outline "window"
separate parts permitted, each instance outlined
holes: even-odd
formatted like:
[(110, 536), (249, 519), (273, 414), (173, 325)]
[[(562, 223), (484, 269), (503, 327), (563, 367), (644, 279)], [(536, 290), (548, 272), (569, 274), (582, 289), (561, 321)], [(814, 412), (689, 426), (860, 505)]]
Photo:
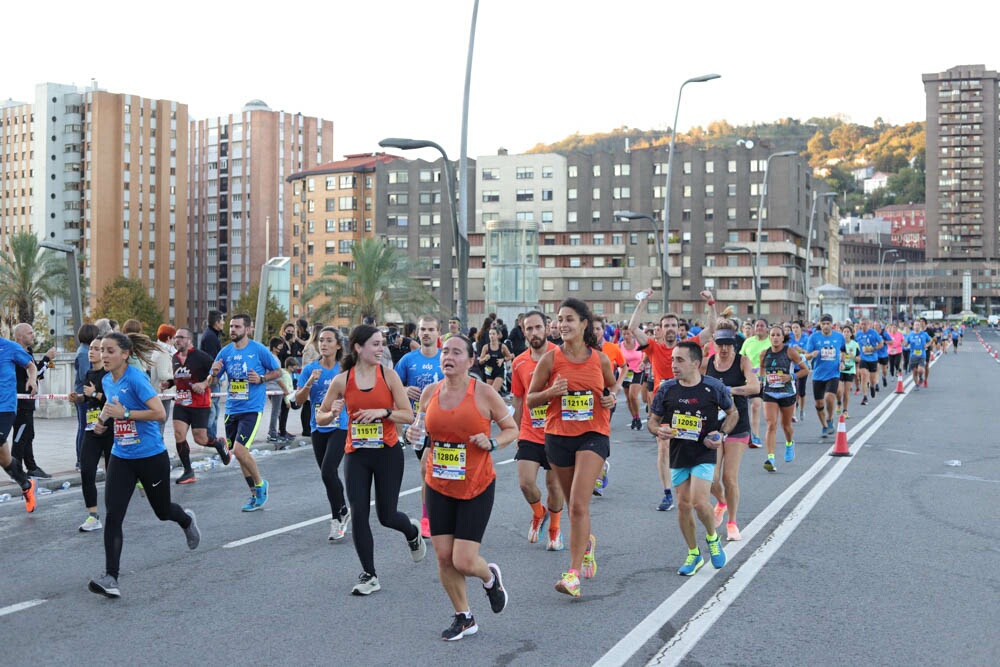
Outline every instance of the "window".
[(599, 280), (592, 280), (592, 291), (603, 291), (604, 287), (603, 281)]
[(577, 246), (581, 245), (581, 236), (578, 234), (571, 234), (569, 237), (569, 246)]
[(612, 283), (612, 290), (617, 291), (631, 291), (630, 280), (614, 280)]
[(595, 164), (592, 168), (592, 173), (593, 177), (600, 177), (601, 173), (601, 168), (599, 164)]
[(705, 196), (708, 197), (713, 197), (714, 195), (714, 184), (706, 184), (705, 189)]
[(637, 245), (639, 241), (639, 234), (634, 232), (629, 234), (629, 244), (632, 245)]
[(339, 253), (349, 254), (353, 246), (353, 240), (347, 239), (341, 239), (339, 242)]
[(337, 242), (333, 239), (325, 241), (325, 254), (333, 254), (337, 252)]
[(577, 198), (577, 189), (575, 188), (569, 188), (567, 191), (567, 199), (570, 200), (576, 200)]
[(357, 219), (341, 219), (339, 223), (339, 228), (340, 232), (346, 233), (355, 232), (357, 231)]
[(483, 168), (482, 171), (482, 180), (486, 181), (493, 180), (500, 180), (499, 168)]
[(595, 200), (599, 200), (601, 195), (599, 187), (594, 187), (592, 190), (592, 199)]
[(729, 207), (727, 210), (727, 220), (736, 220), (736, 208), (734, 207)]
[(500, 195), (499, 191), (483, 191), (482, 199), (484, 203), (493, 202), (500, 202)]
[(401, 205), (399, 206), (408, 205), (408, 193), (388, 193), (388, 203), (390, 206)]
[(553, 279), (543, 279), (541, 282), (543, 291), (554, 291), (555, 287)]
[(340, 189), (353, 189), (356, 185), (356, 175), (343, 175), (339, 177), (339, 185)]
[(682, 189), (682, 196), (686, 198), (690, 198), (692, 195), (692, 186), (688, 185), (684, 185)]
[(593, 267), (604, 267), (606, 264), (606, 258), (601, 256), (593, 257)]
[(692, 173), (692, 163), (689, 161), (684, 161), (682, 167), (682, 174), (688, 175)]
[(534, 171), (532, 167), (516, 167), (515, 171), (515, 175), (516, 179), (534, 179)]
[(581, 258), (577, 256), (578, 257), (568, 257), (568, 266), (572, 268), (578, 268), (582, 266), (582, 262)]
[(553, 223), (553, 211), (541, 211), (541, 223)]
[(403, 227), (408, 226), (408, 216), (402, 215), (390, 215), (387, 219), (387, 224), (390, 226), (399, 226)]
[(592, 222), (596, 223), (600, 222), (600, 211), (598, 210), (593, 210), (592, 213)]
[(759, 196), (761, 190), (762, 184), (754, 183), (750, 183), (750, 196)]
[(653, 186), (653, 195), (654, 199), (664, 199), (665, 193), (665, 186)]
[(568, 211), (567, 214), (567, 223), (577, 223), (578, 219), (578, 215), (577, 211)]
[(423, 205), (436, 204), (441, 204), (441, 194), (438, 190), (438, 192), (423, 192), (419, 194), (419, 203)]
[[(431, 214), (421, 213), (419, 216), (419, 226), (430, 226), (431, 222)], [(485, 220), (485, 214), (484, 216), (484, 222)]]
[(736, 196), (737, 192), (737, 187), (735, 183), (731, 183), (727, 185), (727, 195), (731, 197)]
[(541, 178), (553, 178), (553, 167), (549, 166), (543, 166), (541, 172)]
[(613, 187), (613, 199), (626, 199), (630, 198), (630, 186), (623, 186), (619, 187)]
[(691, 209), (683, 209), (682, 212), (682, 221), (687, 222), (691, 221), (692, 213)]
[(529, 189), (518, 189), (516, 192), (516, 201), (522, 202), (529, 201), (533, 201), (534, 197), (533, 190)]
[(401, 184), (408, 183), (408, 171), (389, 171), (388, 174), (388, 182), (391, 184)]
[(705, 234), (705, 243), (708, 244), (713, 244), (714, 242), (714, 232), (710, 231), (706, 231)]
[(713, 208), (709, 208), (705, 210), (705, 221), (708, 222), (712, 222), (714, 219), (714, 210)]
[(705, 172), (706, 174), (710, 174), (714, 173), (714, 161), (706, 161), (705, 166)]
[(349, 197), (342, 197), (338, 198), (338, 206), (339, 210), (343, 211), (348, 210), (357, 210), (357, 198), (348, 196)]
[[(336, 200), (332, 198), (327, 198), (325, 201), (325, 212), (332, 212), (336, 210)], [(311, 213), (314, 209), (312, 205), (314, 200), (309, 200), (309, 210)]]
[(749, 210), (749, 219), (753, 221), (758, 219), (757, 218), (758, 210), (756, 207), (751, 207)]
[(553, 189), (542, 189), (541, 196), (543, 201), (553, 201)]
[(517, 222), (534, 222), (534, 211), (520, 211), (515, 214)]
[(499, 220), (500, 216), (499, 212), (483, 212), (482, 217), (483, 223), (494, 222)]
[(592, 238), (592, 245), (605, 245), (605, 234), (594, 234)]
[(336, 189), (336, 176), (328, 176), (325, 180), (325, 190), (331, 190)]
[(624, 238), (623, 234), (619, 233), (612, 233), (612, 245), (624, 245)]
[(614, 176), (630, 176), (630, 164), (615, 164), (614, 167)]
[(576, 178), (578, 175), (578, 167), (575, 165), (569, 165), (567, 173), (568, 178)]
[(736, 160), (728, 160), (727, 165), (727, 169), (728, 173), (736, 173), (737, 169), (737, 165)]
[(425, 183), (432, 182), (432, 174), (431, 170), (419, 170), (419, 181)]
[(567, 281), (567, 291), (579, 291), (579, 280), (572, 279)]

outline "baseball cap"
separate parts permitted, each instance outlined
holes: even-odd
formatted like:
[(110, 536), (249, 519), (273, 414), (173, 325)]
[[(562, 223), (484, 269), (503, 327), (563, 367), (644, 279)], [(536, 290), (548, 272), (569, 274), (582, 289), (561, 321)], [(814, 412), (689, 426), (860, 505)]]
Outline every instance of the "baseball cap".
[(735, 345), (736, 338), (735, 335), (735, 331), (728, 329), (717, 329), (714, 334), (714, 342), (718, 345)]
[(820, 317), (820, 322), (833, 322), (833, 318), (831, 314), (828, 313), (824, 314)]

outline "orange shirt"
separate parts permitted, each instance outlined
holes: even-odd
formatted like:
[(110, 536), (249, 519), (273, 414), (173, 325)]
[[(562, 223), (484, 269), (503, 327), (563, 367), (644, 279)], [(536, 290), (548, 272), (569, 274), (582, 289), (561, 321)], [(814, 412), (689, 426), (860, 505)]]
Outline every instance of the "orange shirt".
[(654, 377), (654, 391), (658, 389), (662, 381), (668, 379), (673, 379), (672, 358), (675, 347), (668, 347), (663, 343), (650, 339), (647, 346), (643, 349), (650, 361)]
[(612, 366), (612, 370), (625, 366), (625, 359), (618, 344), (605, 341), (602, 345), (602, 351), (609, 359)]
[(384, 446), (394, 446), (399, 442), (395, 423), (388, 419), (384, 419), (368, 424), (354, 424), (349, 415), (361, 409), (382, 409), (393, 408), (395, 404), (392, 394), (384, 377), (384, 370), (380, 364), (376, 371), (376, 383), (370, 390), (360, 390), (355, 381), (355, 368), (349, 370), (344, 394), (345, 406), (349, 416), (348, 423), (348, 435), (345, 445), (345, 453), (350, 453), (361, 448), (378, 448)]
[(549, 381), (561, 376), (567, 380), (569, 394), (555, 397), (551, 400), (546, 413), (545, 433), (563, 436), (576, 436), (591, 432), (596, 432), (610, 436), (610, 411), (601, 405), (601, 399), (605, 386), (600, 353), (592, 348), (587, 359), (580, 363), (571, 362), (560, 348), (553, 352), (553, 366)]
[(489, 437), (491, 420), (481, 414), (475, 399), (477, 380), (471, 379), (462, 401), (452, 410), (443, 409), (439, 402), (439, 395), (443, 382), (437, 385), (426, 407), (425, 422), (431, 443), (429, 450), (424, 456), (425, 461), (429, 458), (429, 464), (425, 466), (425, 479), (427, 486), (444, 495), (461, 500), (468, 500), (481, 494), (496, 477), (491, 454), (487, 451), (469, 442), (470, 437), (477, 433), (482, 433)]
[[(516, 357), (512, 363), (511, 393), (518, 399), (525, 399), (527, 395), (533, 373), (538, 363), (532, 358), (530, 348)], [(522, 412), (519, 434), (519, 439), (544, 445), (544, 430), (547, 408), (545, 404), (532, 409), (524, 408)], [(550, 341), (547, 344), (546, 352), (559, 347)]]

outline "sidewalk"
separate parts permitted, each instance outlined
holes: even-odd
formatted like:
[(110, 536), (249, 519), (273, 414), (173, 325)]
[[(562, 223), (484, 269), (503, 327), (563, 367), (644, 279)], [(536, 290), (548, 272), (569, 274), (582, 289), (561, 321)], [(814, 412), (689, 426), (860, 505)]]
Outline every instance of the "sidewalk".
[[(36, 414), (35, 423), (34, 453), (37, 464), (51, 475), (52, 479), (36, 479), (39, 488), (58, 489), (67, 481), (73, 486), (80, 485), (80, 476), (76, 466), (75, 440), (77, 431), (76, 417), (41, 419)], [(271, 410), (269, 400), (253, 445), (257, 449), (275, 449), (275, 445), (266, 442)], [(210, 458), (216, 454), (214, 448), (204, 448), (194, 444), (193, 436), (189, 430), (188, 441), (191, 446), (192, 462)], [(165, 426), (164, 442), (174, 467), (181, 465), (177, 459), (171, 420)], [(20, 488), (4, 473), (0, 473), (0, 494), (8, 493), (14, 496), (20, 496)], [(301, 430), (298, 410), (289, 412), (288, 425), (289, 433), (297, 433)], [(220, 414), (217, 430), (218, 435), (224, 434), (224, 415)], [(104, 480), (103, 461), (99, 464), (98, 483)], [(290, 444), (294, 447), (299, 441), (309, 443), (308, 439), (297, 438)], [(12, 435), (8, 439), (8, 449), (11, 445)], [(220, 408), (224, 409), (224, 401)]]

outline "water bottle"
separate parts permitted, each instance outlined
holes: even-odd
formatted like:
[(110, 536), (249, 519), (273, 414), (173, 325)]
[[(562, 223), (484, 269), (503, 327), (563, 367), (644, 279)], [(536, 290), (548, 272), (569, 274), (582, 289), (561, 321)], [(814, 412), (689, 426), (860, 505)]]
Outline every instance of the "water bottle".
[(11, 495), (7, 493), (3, 493), (5, 494), (0, 494), (0, 503), (6, 502), (10, 500), (11, 500)]
[(52, 490), (46, 487), (38, 487), (36, 491), (36, 495), (48, 495), (52, 493)]
[(71, 485), (70, 481), (65, 481), (61, 484), (60, 489), (62, 490), (66, 490), (70, 489)]
[(408, 441), (413, 447), (415, 451), (420, 451), (424, 448), (426, 436), (425, 417), (425, 412), (418, 412), (413, 422), (406, 431), (406, 437)]

